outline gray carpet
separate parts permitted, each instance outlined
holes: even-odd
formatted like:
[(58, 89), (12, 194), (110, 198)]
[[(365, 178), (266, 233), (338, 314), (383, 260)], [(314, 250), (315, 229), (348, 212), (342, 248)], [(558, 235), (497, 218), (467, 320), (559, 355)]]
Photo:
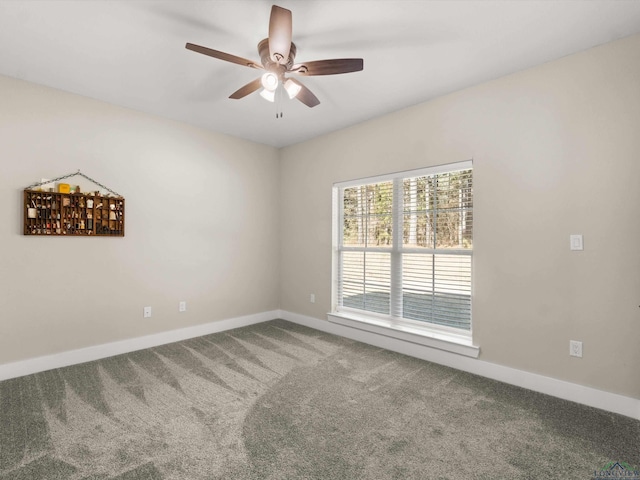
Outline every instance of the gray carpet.
[(640, 465), (640, 421), (553, 398), (278, 320), (102, 360), (0, 382), (0, 480), (67, 480), (362, 479), (589, 479), (611, 462)]

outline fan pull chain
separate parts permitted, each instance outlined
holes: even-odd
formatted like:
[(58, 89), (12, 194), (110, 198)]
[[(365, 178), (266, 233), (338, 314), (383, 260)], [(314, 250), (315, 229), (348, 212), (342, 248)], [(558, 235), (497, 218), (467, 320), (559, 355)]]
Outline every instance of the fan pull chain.
[(275, 99), (276, 115), (276, 119), (281, 118), (282, 118), (283, 114), (282, 109), (282, 91), (283, 87), (279, 84), (278, 86), (275, 93)]

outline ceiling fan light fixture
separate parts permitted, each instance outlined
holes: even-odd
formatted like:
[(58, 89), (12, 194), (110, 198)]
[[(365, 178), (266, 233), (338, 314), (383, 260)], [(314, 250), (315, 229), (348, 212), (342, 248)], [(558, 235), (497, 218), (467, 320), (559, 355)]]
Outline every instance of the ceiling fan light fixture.
[(265, 88), (260, 93), (261, 96), (265, 99), (271, 102), (275, 102), (275, 90), (269, 90)]
[(287, 92), (290, 99), (292, 99), (296, 97), (302, 88), (300, 84), (296, 83), (295, 81), (291, 79), (287, 79), (285, 83), (284, 82), (284, 87)]
[(265, 90), (273, 92), (277, 89), (278, 85), (278, 78), (276, 74), (272, 72), (267, 72), (262, 75), (261, 82)]

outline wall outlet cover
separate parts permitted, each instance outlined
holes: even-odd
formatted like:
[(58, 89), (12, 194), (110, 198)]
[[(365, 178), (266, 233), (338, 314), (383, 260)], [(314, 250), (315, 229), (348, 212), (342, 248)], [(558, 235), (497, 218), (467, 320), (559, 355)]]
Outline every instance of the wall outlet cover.
[(581, 358), (582, 356), (582, 343), (583, 342), (579, 341), (570, 340), (570, 349), (569, 353), (571, 357), (572, 356)]

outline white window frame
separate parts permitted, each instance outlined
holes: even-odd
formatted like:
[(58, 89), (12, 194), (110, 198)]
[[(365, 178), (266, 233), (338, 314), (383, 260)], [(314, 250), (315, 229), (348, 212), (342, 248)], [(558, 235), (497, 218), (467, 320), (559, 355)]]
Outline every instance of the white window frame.
[[(332, 243), (333, 247), (332, 278), (332, 311), (327, 315), (330, 321), (347, 326), (468, 356), (478, 357), (480, 348), (472, 344), (472, 331), (421, 321), (402, 318), (397, 306), (391, 301), (391, 314), (387, 315), (346, 307), (339, 305), (340, 254), (344, 251), (372, 251), (389, 252), (391, 256), (391, 299), (402, 295), (402, 282), (397, 280), (402, 277), (402, 254), (412, 253), (410, 248), (403, 248), (401, 235), (395, 234), (402, 231), (403, 226), (402, 203), (402, 183), (404, 178), (427, 176), (463, 170), (473, 169), (473, 161), (469, 161), (431, 167), (335, 183), (333, 189)], [(343, 223), (342, 212), (343, 192), (345, 188), (394, 181), (393, 206), (393, 242), (391, 247), (349, 247), (342, 244)], [(450, 251), (462, 255), (469, 255), (473, 264), (473, 249)], [(430, 253), (422, 247), (418, 253)], [(473, 277), (470, 285), (473, 290)]]

